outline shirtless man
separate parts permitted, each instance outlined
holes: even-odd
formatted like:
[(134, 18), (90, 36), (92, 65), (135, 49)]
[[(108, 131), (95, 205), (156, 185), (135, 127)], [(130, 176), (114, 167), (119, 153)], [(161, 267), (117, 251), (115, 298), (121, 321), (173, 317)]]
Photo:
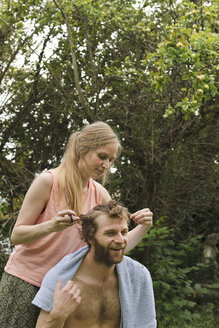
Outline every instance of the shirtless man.
[[(32, 303), (42, 308), (35, 328), (127, 328), (131, 327), (146, 328), (156, 328), (156, 323), (152, 284), (148, 270), (137, 262), (123, 255), (127, 244), (127, 240), (129, 217), (127, 209), (114, 201), (110, 201), (107, 205), (100, 205), (96, 207), (87, 214), (81, 217), (82, 223), (81, 237), (88, 243), (88, 248), (87, 246), (72, 254), (68, 255), (51, 270), (47, 274), (43, 282), (40, 290)], [(136, 324), (135, 314), (138, 318), (142, 315), (145, 318), (137, 320), (144, 323)], [(129, 280), (133, 278), (136, 282)], [(53, 303), (49, 300), (54, 299)], [(62, 286), (64, 280), (65, 286)], [(133, 310), (137, 305), (137, 309)]]

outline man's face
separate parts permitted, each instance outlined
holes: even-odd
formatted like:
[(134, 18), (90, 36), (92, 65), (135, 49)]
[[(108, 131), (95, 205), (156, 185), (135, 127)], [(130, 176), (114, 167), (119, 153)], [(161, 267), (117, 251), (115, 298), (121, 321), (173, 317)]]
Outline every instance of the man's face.
[(117, 263), (121, 262), (124, 254), (124, 250), (127, 244), (128, 225), (126, 219), (114, 218), (110, 218), (104, 214), (96, 218), (98, 225), (98, 229), (92, 243), (92, 247), (94, 250), (94, 258), (96, 262), (103, 264), (109, 267)]

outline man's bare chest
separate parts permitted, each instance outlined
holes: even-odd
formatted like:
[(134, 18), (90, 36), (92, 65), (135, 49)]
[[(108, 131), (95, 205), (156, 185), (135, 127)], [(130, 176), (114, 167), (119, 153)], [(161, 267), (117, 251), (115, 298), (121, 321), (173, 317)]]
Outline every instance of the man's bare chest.
[(107, 286), (98, 286), (97, 284), (85, 283), (83, 280), (83, 284), (79, 279), (74, 279), (81, 291), (81, 302), (77, 308), (72, 315), (68, 318), (68, 323), (72, 322), (68, 327), (92, 327), (92, 325), (96, 327), (119, 328), (120, 324), (120, 306), (118, 285), (117, 282)]

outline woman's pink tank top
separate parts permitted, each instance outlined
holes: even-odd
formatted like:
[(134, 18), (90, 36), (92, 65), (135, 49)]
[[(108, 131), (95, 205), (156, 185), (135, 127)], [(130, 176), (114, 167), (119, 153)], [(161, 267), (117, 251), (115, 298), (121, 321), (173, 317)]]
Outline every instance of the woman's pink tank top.
[[(78, 225), (76, 224), (60, 232), (54, 232), (33, 243), (27, 244), (17, 245), (6, 264), (5, 271), (26, 281), (35, 286), (40, 286), (43, 278), (47, 272), (49, 270), (59, 262), (64, 256), (77, 250), (86, 244), (80, 239), (78, 231)], [(58, 211), (68, 208), (63, 194), (61, 201), (58, 200), (59, 195), (58, 186), (58, 182), (55, 170), (47, 171), (52, 174), (53, 179), (53, 183), (49, 200), (46, 207), (45, 211), (41, 214), (36, 223), (37, 224), (44, 222), (54, 217)], [(103, 198), (103, 186), (90, 178), (87, 190), (83, 195), (83, 213), (86, 213), (95, 206), (101, 203)]]

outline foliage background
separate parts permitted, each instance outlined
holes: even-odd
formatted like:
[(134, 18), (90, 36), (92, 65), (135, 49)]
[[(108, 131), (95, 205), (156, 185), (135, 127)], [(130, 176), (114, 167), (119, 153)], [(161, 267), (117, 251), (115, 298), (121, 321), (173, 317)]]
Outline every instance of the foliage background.
[[(216, 1), (201, 1), (151, 0), (147, 1), (119, 0), (108, 1), (96, 0), (53, 0), (48, 1), (18, 0), (3, 0), (0, 7), (0, 104), (1, 238), (2, 242), (0, 268), (2, 272), (7, 256), (5, 238), (9, 236), (26, 191), (35, 175), (47, 168), (54, 167), (59, 164), (69, 135), (86, 124), (98, 120), (107, 121), (122, 139), (123, 154), (115, 165), (116, 172), (112, 174), (106, 186), (114, 198), (119, 198), (132, 212), (147, 206), (154, 212), (155, 226), (141, 243), (130, 255), (148, 267), (153, 278), (159, 327), (214, 327), (218, 318), (217, 308), (218, 304), (218, 188), (218, 97), (217, 86), (219, 66), (218, 61), (218, 5)], [(211, 250), (212, 258), (206, 258), (206, 247)]]

